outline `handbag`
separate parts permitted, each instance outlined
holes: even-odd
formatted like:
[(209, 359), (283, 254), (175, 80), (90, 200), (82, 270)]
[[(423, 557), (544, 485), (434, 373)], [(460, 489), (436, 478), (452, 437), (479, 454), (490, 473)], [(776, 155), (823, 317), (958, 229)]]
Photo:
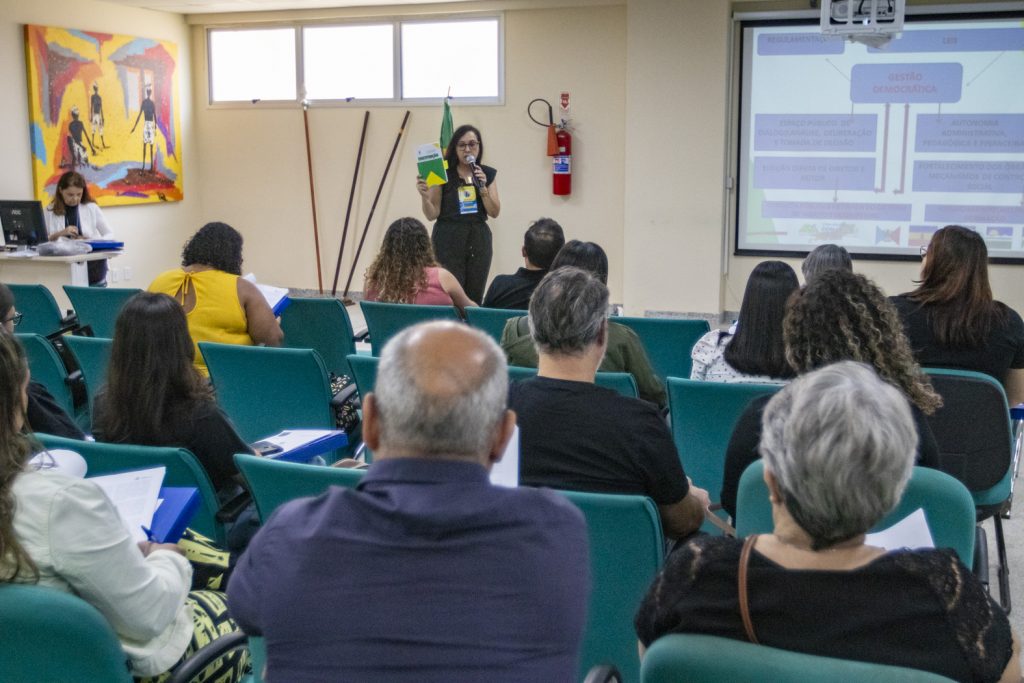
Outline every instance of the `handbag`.
[(747, 577), (750, 554), (758, 536), (753, 534), (745, 539), (740, 555), (738, 577), (738, 596), (741, 616), (745, 632), (749, 641), (754, 644), (760, 644), (754, 631), (750, 614), (749, 607), (747, 584)]

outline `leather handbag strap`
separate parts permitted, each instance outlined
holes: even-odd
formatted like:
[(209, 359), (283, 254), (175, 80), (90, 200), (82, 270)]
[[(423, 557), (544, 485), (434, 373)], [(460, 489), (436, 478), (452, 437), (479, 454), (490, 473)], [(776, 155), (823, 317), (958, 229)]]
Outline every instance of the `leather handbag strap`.
[(738, 577), (738, 593), (740, 610), (745, 632), (749, 641), (755, 644), (760, 644), (755, 634), (749, 610), (747, 578), (750, 554), (758, 535), (751, 535), (746, 538), (740, 555)]

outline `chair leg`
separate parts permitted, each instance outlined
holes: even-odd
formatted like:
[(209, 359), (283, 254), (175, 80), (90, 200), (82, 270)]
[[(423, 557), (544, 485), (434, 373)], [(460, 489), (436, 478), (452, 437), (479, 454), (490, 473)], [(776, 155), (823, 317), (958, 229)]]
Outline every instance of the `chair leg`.
[(1009, 570), (1006, 549), (1001, 517), (998, 514), (993, 517), (995, 529), (998, 560), (998, 580), (1000, 588), (1000, 603), (1008, 615), (1011, 611), (1012, 606), (1010, 593)]
[(984, 528), (980, 524), (976, 526), (976, 540), (974, 553), (973, 572), (978, 579), (984, 586), (986, 592), (990, 592), (990, 588), (988, 556), (987, 536)]

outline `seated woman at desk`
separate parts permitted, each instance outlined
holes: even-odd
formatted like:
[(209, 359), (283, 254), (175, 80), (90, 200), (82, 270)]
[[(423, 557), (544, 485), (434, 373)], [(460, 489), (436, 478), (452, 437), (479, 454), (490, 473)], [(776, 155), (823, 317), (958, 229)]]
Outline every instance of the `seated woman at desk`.
[(189, 332), (195, 344), (193, 357), (196, 368), (204, 377), (209, 374), (198, 344), (202, 341), (244, 345), (281, 346), (284, 334), (267, 301), (254, 284), (241, 277), (243, 237), (232, 227), (221, 222), (205, 224), (185, 245), (182, 255), (182, 267), (159, 274), (149, 287), (149, 291), (170, 295), (180, 304), (186, 313)]
[[(0, 550), (0, 583), (31, 583), (80, 596), (105, 617), (120, 640), (135, 677), (161, 676), (210, 640), (234, 630), (222, 592), (189, 590), (192, 568), (176, 545), (133, 541), (113, 504), (97, 484), (48, 469), (33, 469), (28, 463), (32, 447), (30, 437), (23, 432), (29, 374), (24, 353), (14, 336), (0, 333)], [(230, 655), (216, 663), (207, 680), (237, 681), (245, 666), (244, 657)]]
[[(62, 175), (58, 181), (53, 201), (44, 211), (47, 231), (51, 242), (62, 237), (72, 239), (112, 239), (114, 234), (97, 203), (90, 195), (86, 181), (79, 172), (69, 171)], [(89, 286), (106, 287), (107, 259), (88, 261), (88, 276)]]

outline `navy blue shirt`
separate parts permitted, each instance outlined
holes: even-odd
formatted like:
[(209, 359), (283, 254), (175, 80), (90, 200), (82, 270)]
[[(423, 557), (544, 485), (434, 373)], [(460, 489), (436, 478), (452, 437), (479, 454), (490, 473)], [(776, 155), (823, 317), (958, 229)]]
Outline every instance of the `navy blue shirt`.
[(231, 614), (246, 632), (266, 637), (269, 681), (575, 681), (590, 585), (586, 526), (580, 511), (554, 491), (493, 487), (482, 465), (421, 457), (376, 461), (356, 490), (333, 487), (320, 497), (295, 500), (278, 509), (250, 544), (231, 577), (228, 593)]

